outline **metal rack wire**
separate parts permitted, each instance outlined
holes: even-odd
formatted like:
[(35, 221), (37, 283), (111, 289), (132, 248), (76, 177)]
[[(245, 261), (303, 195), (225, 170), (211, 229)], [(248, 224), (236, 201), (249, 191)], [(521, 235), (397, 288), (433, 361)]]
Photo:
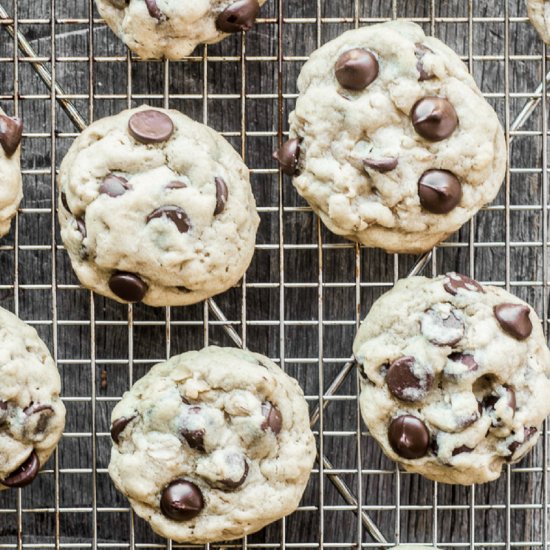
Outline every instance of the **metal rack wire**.
[[(0, 303), (34, 325), (50, 347), (62, 374), (68, 421), (63, 443), (30, 489), (0, 492), (0, 548), (186, 548), (155, 536), (110, 485), (107, 474), (109, 411), (125, 390), (153, 364), (173, 354), (209, 343), (246, 346), (271, 356), (304, 385), (318, 442), (318, 460), (300, 509), (290, 517), (241, 541), (206, 548), (331, 548), (388, 547), (399, 541), (436, 543), (443, 548), (546, 548), (548, 544), (548, 458), (546, 433), (528, 459), (507, 469), (499, 481), (483, 487), (455, 488), (438, 485), (400, 471), (382, 455), (361, 424), (357, 401), (358, 382), (350, 353), (355, 328), (374, 300), (400, 277), (423, 272), (429, 274), (456, 269), (511, 290), (532, 303), (549, 328), (549, 263), (548, 92), (550, 79), (547, 52), (527, 22), (523, 1), (351, 0), (269, 0), (253, 33), (231, 38), (218, 45), (200, 48), (184, 62), (140, 61), (131, 56), (103, 24), (89, 0), (0, 0), (0, 101), (8, 112), (22, 115), (26, 124), (23, 166), (25, 198), (10, 236), (0, 241)], [(457, 49), (503, 121), (511, 160), (501, 196), (448, 242), (421, 258), (385, 254), (362, 248), (329, 234), (278, 171), (268, 153), (283, 141), (287, 117), (296, 96), (296, 75), (311, 51), (344, 30), (397, 17), (413, 19)], [(178, 108), (224, 133), (249, 163), (262, 221), (255, 259), (240, 287), (197, 307), (152, 310), (143, 306), (120, 306), (81, 289), (72, 273), (57, 232), (54, 181), (59, 162), (74, 137), (92, 120), (143, 102)]]

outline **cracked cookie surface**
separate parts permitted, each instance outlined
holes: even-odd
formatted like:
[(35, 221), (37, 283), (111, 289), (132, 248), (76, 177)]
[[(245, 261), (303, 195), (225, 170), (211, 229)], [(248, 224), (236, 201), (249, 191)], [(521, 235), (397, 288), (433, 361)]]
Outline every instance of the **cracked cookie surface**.
[(246, 351), (211, 346), (199, 351), (187, 352), (155, 366), (125, 394), (112, 413), (111, 435), (114, 442), (108, 471), (116, 486), (129, 500), (136, 513), (148, 521), (158, 534), (182, 542), (201, 543), (232, 539), (252, 533), (295, 510), (307, 483), (315, 455), (315, 442), (309, 426), (308, 408), (299, 385), (266, 357)]
[(399, 281), (394, 288), (375, 302), (356, 336), (354, 350), (362, 378), (360, 402), (363, 419), (387, 456), (401, 463), (406, 469), (440, 482), (466, 484), (481, 483), (497, 479), (504, 464), (519, 461), (536, 444), (544, 420), (550, 412), (549, 394), (550, 390), (550, 355), (539, 319), (532, 308), (503, 289), (482, 285), (463, 275), (451, 273), (432, 279), (416, 277)]
[(178, 111), (150, 108), (145, 106), (94, 122), (75, 140), (62, 163), (58, 180), (61, 235), (75, 271), (82, 285), (98, 293), (123, 302), (141, 302), (155, 306), (192, 304), (224, 291), (239, 282), (252, 258), (259, 219), (249, 181), (248, 170), (240, 157), (224, 138), (208, 127), (193, 121)]
[(315, 51), (303, 67), (298, 80), (299, 97), (290, 119), (290, 139), (275, 154), (284, 172), (292, 176), (296, 188), (331, 231), (370, 246), (379, 247), (391, 252), (419, 252), (427, 250), (458, 229), (482, 207), (496, 196), (504, 177), (506, 162), (504, 134), (496, 114), (485, 100), (459, 57), (438, 39), (426, 36), (417, 24), (398, 20), (349, 31)]
[(98, 11), (109, 26), (130, 49), (145, 59), (154, 58), (180, 59), (192, 53), (199, 43), (211, 44), (220, 41), (230, 33), (250, 30), (253, 26), (260, 9), (267, 0), (195, 0), (191, 2), (179, 0), (96, 0)]
[(6, 310), (0, 308), (0, 490), (13, 487), (23, 487), (32, 482), (55, 448), (62, 434), (65, 422), (65, 408), (60, 398), (60, 377), (55, 364), (48, 350), (34, 329)]

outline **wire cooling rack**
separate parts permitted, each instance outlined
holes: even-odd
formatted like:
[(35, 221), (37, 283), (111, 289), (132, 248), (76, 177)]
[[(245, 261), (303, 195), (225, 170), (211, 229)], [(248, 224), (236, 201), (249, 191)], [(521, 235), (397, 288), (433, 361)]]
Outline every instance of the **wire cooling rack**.
[[(499, 480), (481, 487), (445, 487), (398, 470), (380, 451), (361, 422), (357, 402), (358, 383), (350, 351), (357, 324), (374, 300), (402, 276), (458, 270), (508, 289), (532, 303), (548, 328), (549, 295), (548, 56), (527, 20), (524, 0), (269, 0), (254, 31), (196, 51), (184, 62), (142, 61), (132, 57), (101, 20), (90, 0), (0, 0), (0, 103), (8, 113), (21, 115), (25, 123), (23, 166), (25, 196), (10, 235), (0, 241), (0, 304), (35, 326), (52, 351), (60, 369), (68, 417), (65, 434), (55, 454), (30, 488), (0, 492), (0, 548), (188, 548), (157, 537), (114, 489), (108, 477), (110, 411), (125, 390), (159, 360), (210, 343), (250, 347), (273, 358), (305, 388), (317, 441), (318, 460), (298, 512), (243, 540), (207, 548), (384, 548), (399, 542), (435, 543), (444, 548), (546, 548), (548, 543), (548, 460), (546, 431), (533, 452), (519, 464), (506, 469)], [(390, 255), (360, 247), (328, 233), (274, 165), (270, 154), (284, 139), (287, 118), (296, 98), (296, 76), (312, 50), (347, 29), (399, 17), (413, 19), (454, 48), (463, 58), (504, 125), (511, 161), (499, 198), (447, 242), (424, 257)], [(262, 220), (255, 257), (242, 285), (209, 302), (185, 308), (155, 309), (141, 305), (123, 306), (79, 288), (60, 241), (55, 213), (55, 172), (71, 141), (90, 121), (142, 103), (177, 108), (223, 133), (248, 162)]]

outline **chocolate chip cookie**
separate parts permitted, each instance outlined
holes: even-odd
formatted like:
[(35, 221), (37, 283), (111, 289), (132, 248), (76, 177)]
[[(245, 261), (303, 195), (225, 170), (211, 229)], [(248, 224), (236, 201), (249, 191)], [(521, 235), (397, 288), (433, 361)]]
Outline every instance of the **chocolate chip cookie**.
[(438, 39), (426, 36), (418, 24), (402, 21), (395, 21), (349, 31), (315, 51), (302, 69), (298, 82), (299, 95), (294, 112), (290, 116), (290, 138), (275, 154), (284, 173), (292, 176), (296, 188), (331, 231), (370, 246), (379, 247), (391, 252), (421, 252), (429, 249), (456, 230), (496, 196), (504, 176), (507, 156), (503, 131), (495, 113), (485, 100), (459, 57)]
[(544, 420), (550, 412), (550, 355), (540, 321), (532, 308), (503, 289), (482, 285), (469, 277), (454, 273), (432, 279), (416, 277), (399, 281), (394, 288), (375, 303), (361, 326), (353, 345), (362, 378), (361, 411), (370, 432), (390, 458), (399, 462), (409, 471), (416, 472), (438, 482), (466, 484), (481, 483), (497, 479), (504, 464), (518, 462), (536, 443)]
[(35, 330), (4, 309), (0, 308), (0, 490), (13, 487), (23, 487), (32, 482), (55, 448), (62, 434), (65, 422), (65, 408), (60, 398), (60, 377), (49, 351), (39, 337)]
[(19, 118), (9, 117), (0, 108), (0, 237), (8, 233), (10, 226), (10, 222), (16, 212), (22, 197), (22, 181), (20, 169), (20, 144), (23, 130), (23, 126), (22, 122)]
[(315, 441), (309, 426), (308, 408), (299, 385), (266, 357), (237, 349), (209, 347), (199, 351), (187, 352), (155, 366), (125, 394), (112, 413), (111, 435), (113, 442), (109, 473), (117, 488), (128, 498), (135, 512), (148, 521), (157, 534), (182, 542), (197, 543), (234, 539), (256, 531), (295, 510), (307, 483), (315, 456)]
[(251, 190), (248, 171), (241, 158), (220, 134), (174, 110), (155, 109), (143, 106), (95, 122), (76, 139), (62, 163), (58, 180), (61, 235), (78, 278), (85, 287), (122, 302), (142, 302), (155, 306), (192, 304), (224, 291), (238, 282), (251, 262), (259, 219)]
[(145, 59), (154, 58), (180, 59), (192, 53), (196, 46), (201, 43), (210, 44), (220, 41), (229, 34), (250, 30), (253, 26), (261, 7), (267, 0), (195, 0), (191, 2), (179, 0), (96, 0), (98, 11), (109, 26), (130, 49)]
[(544, 42), (550, 44), (550, 0), (527, 0), (527, 8), (529, 17), (531, 22)]

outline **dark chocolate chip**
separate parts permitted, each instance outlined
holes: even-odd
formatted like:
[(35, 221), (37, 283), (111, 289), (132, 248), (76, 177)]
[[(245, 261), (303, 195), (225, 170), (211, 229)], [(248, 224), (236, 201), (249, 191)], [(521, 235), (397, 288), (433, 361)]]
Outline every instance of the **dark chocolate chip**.
[(393, 170), (397, 167), (398, 163), (398, 159), (395, 157), (386, 157), (378, 159), (372, 158), (367, 158), (363, 160), (365, 166), (381, 173), (385, 173)]
[(127, 192), (131, 187), (127, 180), (123, 177), (112, 174), (108, 174), (104, 179), (99, 188), (99, 194), (106, 194), (112, 197), (117, 197)]
[(202, 493), (199, 487), (190, 481), (183, 479), (179, 479), (172, 482), (163, 490), (160, 501), (160, 507), (163, 514), (167, 517), (175, 521), (187, 521), (197, 516), (202, 510), (204, 506), (204, 501)]
[(418, 183), (418, 191), (421, 205), (430, 212), (436, 214), (446, 214), (455, 208), (460, 202), (462, 195), (462, 188), (458, 179), (451, 171), (433, 169), (425, 172), (421, 177)]
[(458, 291), (461, 290), (484, 293), (483, 287), (476, 281), (464, 275), (454, 272), (445, 273), (444, 289), (452, 295), (457, 295)]
[(469, 453), (473, 451), (474, 449), (469, 447), (465, 445), (461, 445), (453, 450), (452, 452), (452, 456), (455, 456), (464, 453)]
[(150, 16), (156, 19), (160, 22), (166, 21), (166, 17), (159, 8), (155, 0), (145, 0), (145, 3)]
[[(504, 385), (503, 387), (505, 391), (504, 395), (490, 394), (484, 397), (481, 403), (483, 408), (490, 412), (491, 411), (495, 410), (497, 403), (502, 399), (506, 399), (506, 406), (512, 409), (512, 415), (514, 415), (516, 410), (516, 397), (514, 389), (508, 385)], [(496, 421), (493, 421), (493, 426), (500, 426), (501, 424), (500, 420), (497, 419)]]
[(416, 459), (425, 456), (430, 446), (430, 435), (427, 427), (421, 420), (411, 415), (404, 415), (396, 418), (391, 422), (388, 432), (388, 439), (393, 450), (400, 456), (407, 459)]
[(532, 438), (538, 431), (536, 427), (524, 427), (524, 438), (522, 442), (518, 441), (513, 441), (508, 447), (510, 454), (507, 458), (507, 460), (512, 460), (513, 456), (517, 450), (519, 448), (529, 441), (528, 440)]
[(118, 9), (124, 9), (129, 5), (129, 1), (131, 0), (109, 0), (109, 1), (112, 5)]
[(449, 359), (455, 362), (459, 362), (463, 364), (468, 368), (468, 372), (472, 372), (477, 371), (479, 367), (478, 363), (477, 363), (474, 358), (472, 354), (456, 352), (449, 355)]
[(453, 106), (448, 100), (438, 97), (424, 97), (416, 102), (411, 111), (411, 121), (417, 133), (421, 136), (430, 141), (437, 142), (447, 138), (453, 133), (458, 124), (458, 118), (455, 110)]
[(426, 372), (423, 378), (418, 378), (414, 373), (415, 361), (414, 357), (406, 356), (398, 359), (391, 364), (386, 376), (386, 383), (390, 392), (400, 400), (410, 402), (418, 401), (424, 398), (432, 386), (433, 378), (431, 374)]
[(243, 470), (243, 474), (238, 480), (234, 480), (226, 478), (219, 481), (220, 485), (222, 485), (225, 489), (230, 490), (234, 490), (240, 487), (245, 481), (248, 475), (249, 470), (249, 466), (246, 458), (240, 456), (235, 454), (231, 456), (236, 460), (244, 460)]
[(171, 205), (167, 205), (159, 208), (150, 213), (147, 217), (147, 223), (156, 218), (166, 218), (175, 224), (180, 233), (185, 233), (189, 231), (191, 224), (187, 215), (183, 209), (177, 206)]
[(216, 206), (214, 211), (214, 215), (218, 215), (223, 212), (228, 199), (228, 195), (229, 193), (227, 185), (224, 179), (220, 177), (215, 177), (216, 195)]
[(529, 316), (530, 310), (528, 306), (520, 304), (508, 303), (504, 303), (498, 305), (493, 308), (495, 316), (504, 331), (513, 337), (519, 340), (523, 340), (529, 337), (532, 331), (533, 326)]
[(149, 109), (136, 112), (130, 118), (128, 122), (128, 129), (130, 134), (138, 141), (145, 144), (150, 144), (163, 142), (168, 140), (174, 131), (174, 125), (170, 117), (163, 112), (157, 110)]
[(432, 344), (440, 346), (453, 346), (461, 340), (464, 334), (464, 322), (456, 310), (451, 310), (448, 315), (444, 312), (431, 309), (424, 313), (421, 324), (422, 333)]
[(237, 0), (217, 16), (216, 23), (217, 29), (225, 33), (235, 33), (250, 30), (253, 26), (260, 10), (260, 6), (258, 0)]
[(15, 153), (21, 141), (23, 129), (23, 124), (21, 120), (17, 118), (13, 118), (0, 114), (0, 144), (4, 150), (5, 154), (10, 157)]
[[(205, 452), (204, 441), (205, 429), (200, 429), (192, 430), (185, 427), (181, 428), (180, 432), (187, 442), (190, 447), (200, 451)], [(198, 414), (202, 411), (200, 406), (192, 406), (187, 410), (188, 414)], [(188, 400), (184, 400), (184, 403), (189, 404)]]
[(119, 443), (119, 439), (120, 435), (131, 421), (137, 417), (134, 415), (130, 417), (121, 417), (114, 420), (111, 426), (110, 434), (113, 441), (117, 444)]
[(0, 410), (7, 410), (8, 406), (7, 402), (0, 400)]
[(110, 277), (109, 284), (110, 290), (118, 297), (127, 302), (140, 302), (148, 291), (148, 286), (141, 278), (134, 274), (126, 272), (116, 272)]
[(273, 158), (279, 162), (282, 172), (290, 176), (295, 176), (298, 172), (298, 166), (301, 150), (301, 140), (298, 138), (294, 138), (285, 142), (278, 150), (273, 153)]
[(363, 90), (375, 80), (379, 72), (379, 64), (374, 54), (362, 48), (355, 48), (345, 52), (340, 56), (335, 65), (335, 75), (340, 85), (344, 88), (356, 91)]
[(71, 213), (67, 200), (67, 197), (65, 192), (61, 192), (60, 198), (61, 196), (61, 202), (63, 206), (67, 212)]
[(5, 486), (18, 488), (23, 487), (31, 483), (35, 479), (38, 474), (40, 467), (39, 459), (35, 451), (33, 450), (27, 459), (13, 472), (0, 482)]
[(419, 73), (419, 81), (423, 81), (428, 80), (434, 78), (434, 74), (426, 71), (422, 60), (424, 56), (428, 53), (434, 53), (431, 49), (424, 45), (420, 43), (415, 43), (415, 54), (417, 58), (417, 63), (416, 67)]
[(173, 181), (172, 181), (166, 185), (166, 189), (178, 189), (187, 188), (187, 185), (183, 182), (175, 180)]
[(76, 223), (78, 231), (82, 234), (82, 239), (86, 239), (87, 233), (85, 222), (83, 218), (76, 218)]
[(24, 409), (23, 410), (24, 414), (28, 416), (46, 411), (48, 411), (52, 414), (54, 412), (53, 408), (50, 404), (32, 403), (30, 405)]
[(268, 401), (262, 403), (261, 408), (262, 413), (264, 420), (261, 425), (262, 430), (266, 431), (269, 427), (275, 435), (280, 433), (282, 426), (282, 416), (278, 408)]

